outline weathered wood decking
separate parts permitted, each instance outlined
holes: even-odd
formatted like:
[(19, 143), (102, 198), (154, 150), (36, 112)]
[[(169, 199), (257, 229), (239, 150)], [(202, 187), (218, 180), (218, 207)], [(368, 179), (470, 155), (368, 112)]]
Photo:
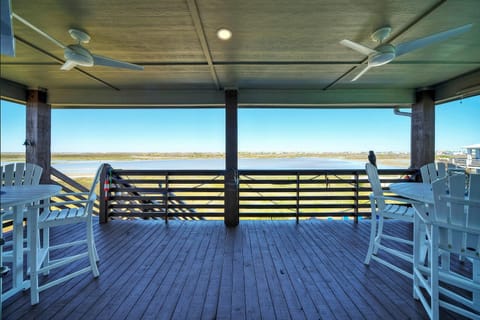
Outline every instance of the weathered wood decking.
[[(171, 221), (167, 224), (159, 221), (113, 221), (103, 225), (95, 225), (96, 241), (100, 256), (100, 277), (96, 280), (89, 274), (75, 278), (64, 284), (41, 292), (39, 305), (31, 306), (28, 292), (20, 293), (3, 303), (3, 319), (244, 319), (424, 319), (426, 316), (420, 304), (412, 298), (412, 286), (410, 280), (374, 262), (368, 268), (362, 263), (366, 252), (370, 224), (367, 220), (355, 225), (352, 221), (322, 221), (313, 219), (302, 221), (298, 225), (293, 221), (242, 221), (236, 229), (227, 229), (222, 221)], [(387, 222), (398, 233), (411, 234), (411, 225), (400, 222)], [(62, 228), (51, 231), (54, 237), (73, 237), (75, 230)], [(441, 318), (448, 319), (460, 318), (444, 311)]]

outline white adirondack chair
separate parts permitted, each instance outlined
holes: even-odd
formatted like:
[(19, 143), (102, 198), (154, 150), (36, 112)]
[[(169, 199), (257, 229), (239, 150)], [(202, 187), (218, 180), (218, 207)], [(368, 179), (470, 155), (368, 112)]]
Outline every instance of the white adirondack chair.
[[(428, 214), (417, 212), (415, 219), (415, 232), (426, 231), (430, 254), (426, 264), (419, 259), (419, 247), (415, 243), (414, 262), (414, 297), (420, 300), (431, 319), (439, 319), (439, 306), (473, 319), (480, 319), (480, 179), (480, 175), (470, 175), (469, 180), (468, 196), (465, 196), (466, 175), (462, 174), (455, 174), (435, 181), (432, 185), (434, 197), (434, 210)], [(466, 263), (472, 263), (472, 275), (466, 276), (456, 272), (449, 266), (452, 255), (464, 257)], [(439, 255), (442, 259), (431, 259)]]
[[(0, 253), (0, 319), (2, 319), (2, 298), (1, 294), (3, 291), (3, 276), (7, 274), (9, 272), (9, 268), (3, 265), (2, 253), (1, 255)], [(0, 237), (0, 251), (3, 250), (4, 240), (4, 239)], [(0, 224), (1, 226), (3, 222), (2, 219), (2, 214), (0, 211)]]
[[(103, 166), (102, 164), (97, 171), (89, 192), (75, 193), (63, 193), (62, 196), (86, 196), (86, 200), (80, 200), (60, 202), (55, 202), (55, 208), (63, 208), (61, 209), (52, 209), (49, 204), (36, 206), (42, 210), (38, 219), (38, 232), (44, 230), (44, 235), (43, 244), (36, 250), (31, 250), (32, 260), (37, 262), (37, 268), (31, 271), (31, 305), (39, 303), (39, 293), (44, 290), (73, 278), (86, 272), (92, 272), (95, 279), (100, 274), (97, 265), (99, 259), (94, 240), (93, 229), (92, 215), (94, 203), (96, 199), (96, 192)], [(79, 227), (85, 227), (85, 232), (84, 237), (79, 240), (53, 245), (50, 245), (49, 237), (50, 233), (50, 228), (70, 224), (79, 224)], [(71, 270), (72, 266), (68, 267), (69, 273), (54, 280), (39, 284), (39, 274), (48, 274), (51, 270), (76, 261), (81, 259), (88, 261), (88, 266), (77, 270)], [(68, 248), (66, 255), (58, 254), (62, 257), (55, 260), (50, 260), (50, 252), (54, 250), (62, 250)], [(72, 246), (79, 246), (83, 251), (73, 254), (69, 253)]]
[(39, 183), (43, 169), (39, 166), (35, 164), (29, 163), (10, 163), (2, 166), (2, 186), (27, 185), (35, 185)]
[[(12, 163), (1, 166), (1, 186), (37, 185), (38, 185), (43, 171), (43, 168), (35, 164), (29, 163)], [(2, 213), (2, 217), (3, 221), (8, 220), (13, 220), (13, 211), (9, 210), (4, 210)], [(2, 252), (3, 258), (5, 262), (12, 262), (13, 257), (12, 256), (11, 251)], [(25, 250), (29, 251), (29, 237), (27, 232), (27, 238), (25, 239), (26, 245)], [(11, 241), (5, 243), (6, 248), (7, 247), (11, 246)]]
[(430, 163), (423, 165), (420, 169), (421, 174), (423, 183), (431, 184), (431, 183), (440, 178), (447, 176), (447, 167), (445, 163), (441, 162), (436, 162), (438, 163)]
[[(413, 248), (408, 251), (400, 250), (388, 245), (391, 241), (406, 244), (411, 248), (413, 245), (413, 240), (409, 239), (400, 238), (384, 232), (384, 219), (395, 219), (413, 223), (414, 219), (414, 208), (406, 205), (413, 202), (402, 198), (385, 196), (383, 192), (377, 169), (374, 165), (366, 162), (366, 170), (370, 184), (373, 192), (370, 194), (371, 212), (371, 228), (369, 246), (367, 254), (364, 262), (367, 266), (372, 259), (412, 279), (412, 270), (408, 271), (388, 261), (379, 255), (379, 250), (392, 255), (413, 264)], [(397, 204), (400, 202), (404, 204)]]

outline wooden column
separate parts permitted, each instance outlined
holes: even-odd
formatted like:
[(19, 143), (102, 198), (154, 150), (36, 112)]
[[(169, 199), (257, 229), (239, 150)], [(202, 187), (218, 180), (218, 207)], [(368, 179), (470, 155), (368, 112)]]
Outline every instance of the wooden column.
[(26, 162), (37, 164), (43, 168), (43, 171), (40, 183), (50, 183), (51, 151), (51, 106), (47, 102), (47, 93), (45, 90), (29, 89), (27, 92), (26, 117), (26, 139), (25, 143), (26, 151)]
[(411, 127), (411, 163), (410, 167), (418, 169), (423, 165), (427, 163), (434, 162), (435, 158), (435, 113), (434, 90), (424, 90), (416, 93), (416, 101), (412, 108)]
[(224, 189), (225, 195), (225, 216), (224, 221), (226, 226), (231, 227), (236, 227), (239, 223), (239, 207), (238, 164), (238, 126), (237, 115), (238, 107), (237, 90), (225, 90), (226, 110), (226, 119), (225, 123), (226, 129), (226, 137), (225, 141), (226, 145), (225, 185)]

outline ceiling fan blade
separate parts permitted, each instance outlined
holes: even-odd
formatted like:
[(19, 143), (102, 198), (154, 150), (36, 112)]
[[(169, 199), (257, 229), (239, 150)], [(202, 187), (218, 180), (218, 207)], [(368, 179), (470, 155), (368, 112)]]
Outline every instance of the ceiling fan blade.
[(15, 13), (13, 11), (12, 16), (13, 17), (22, 23), (38, 33), (44, 37), (63, 49), (65, 49), (66, 46), (48, 34), (36, 27), (26, 20)]
[(68, 60), (62, 65), (61, 70), (67, 71), (72, 69), (77, 66), (77, 63), (74, 62), (70, 60)]
[(367, 56), (371, 54), (376, 53), (377, 51), (362, 45), (349, 40), (343, 39), (345, 40), (340, 41), (340, 45), (341, 44), (349, 48)]
[(402, 55), (414, 50), (427, 46), (436, 42), (439, 42), (451, 37), (461, 34), (470, 30), (473, 24), (468, 24), (463, 26), (452, 29), (442, 32), (438, 33), (422, 38), (407, 42), (402, 43), (396, 46), (396, 56)]
[(1, 36), (0, 35), (1, 43), (0, 54), (5, 55), (11, 56), (15, 56), (15, 43), (13, 27), (12, 21), (11, 6), (11, 0), (2, 0), (0, 10), (1, 8), (0, 14), (0, 18), (1, 22), (0, 26)]
[(94, 60), (94, 65), (100, 65), (117, 68), (122, 68), (134, 70), (144, 70), (144, 67), (139, 65), (133, 64), (126, 62), (121, 61), (112, 59), (107, 57), (92, 54), (92, 56)]
[(351, 80), (352, 82), (357, 80), (371, 68), (371, 67), (372, 66), (368, 65), (359, 73)]

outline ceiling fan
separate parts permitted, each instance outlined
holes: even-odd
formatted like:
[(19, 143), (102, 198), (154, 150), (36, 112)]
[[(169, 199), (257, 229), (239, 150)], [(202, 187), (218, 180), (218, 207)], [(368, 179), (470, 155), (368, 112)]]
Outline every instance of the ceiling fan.
[[(11, 11), (10, 1), (2, 1), (2, 17), (1, 21), (2, 25), (2, 54), (11, 55), (11, 56), (15, 55), (15, 47), (12, 22), (12, 17), (16, 19), (60, 47), (64, 50), (64, 56), (66, 60), (60, 70), (70, 70), (77, 66), (90, 67), (98, 65), (117, 68), (121, 68), (135, 70), (144, 70), (143, 66), (117, 60), (107, 57), (93, 54), (81, 44), (88, 43), (91, 38), (86, 32), (76, 29), (70, 29), (69, 33), (72, 38), (78, 42), (75, 44), (65, 45), (19, 16), (15, 13)], [(4, 30), (8, 31), (8, 37), (4, 36)], [(8, 39), (8, 43), (4, 43), (4, 39)]]
[(383, 27), (377, 30), (371, 35), (371, 39), (380, 44), (375, 50), (358, 43), (348, 40), (343, 40), (339, 43), (367, 56), (368, 58), (366, 67), (350, 81), (356, 81), (371, 68), (384, 65), (392, 61), (397, 57), (415, 50), (460, 34), (466, 32), (471, 28), (473, 24), (468, 24), (463, 26), (452, 29), (425, 37), (410, 41), (401, 43), (397, 45), (387, 44), (383, 44), (384, 40), (389, 37), (392, 29), (389, 26)]

